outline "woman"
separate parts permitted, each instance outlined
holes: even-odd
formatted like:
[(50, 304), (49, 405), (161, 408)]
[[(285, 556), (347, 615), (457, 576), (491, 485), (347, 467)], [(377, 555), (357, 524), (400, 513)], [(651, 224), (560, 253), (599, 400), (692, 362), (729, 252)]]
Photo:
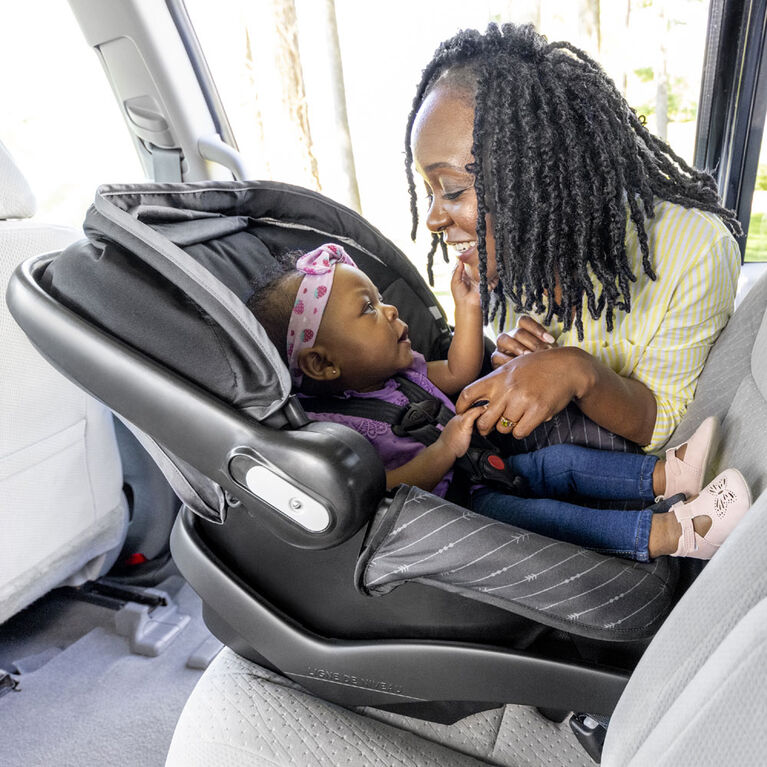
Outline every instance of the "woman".
[(476, 424), (483, 435), (493, 429), (522, 439), (573, 401), (597, 424), (652, 451), (666, 442), (686, 410), (710, 348), (732, 312), (741, 256), (733, 235), (742, 232), (734, 214), (720, 205), (713, 177), (690, 167), (663, 142), (648, 132), (599, 66), (581, 51), (566, 43), (549, 43), (530, 26), (490, 25), (486, 34), (465, 30), (441, 45), (422, 76), (407, 127), (406, 160), (415, 234), (418, 220), (412, 165), (425, 181), (430, 203), (426, 224), (435, 236), (430, 263), (437, 245), (452, 246), (481, 293), (486, 318), (499, 332), (492, 373), (463, 390), (456, 405), (459, 414), (480, 398), (491, 403)]

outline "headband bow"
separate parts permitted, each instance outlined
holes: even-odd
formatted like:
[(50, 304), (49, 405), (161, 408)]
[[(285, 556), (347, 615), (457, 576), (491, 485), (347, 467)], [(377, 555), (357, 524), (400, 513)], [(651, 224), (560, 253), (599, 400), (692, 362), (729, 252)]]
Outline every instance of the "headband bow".
[(335, 266), (340, 262), (356, 268), (356, 264), (340, 245), (329, 243), (322, 246), (300, 257), (296, 264), (296, 269), (305, 275), (299, 286), (294, 305), (291, 312), (287, 337), (287, 350), (288, 366), (293, 383), (296, 387), (300, 386), (303, 377), (298, 361), (299, 352), (305, 348), (310, 348), (314, 345), (318, 331), (328, 300), (334, 277)]

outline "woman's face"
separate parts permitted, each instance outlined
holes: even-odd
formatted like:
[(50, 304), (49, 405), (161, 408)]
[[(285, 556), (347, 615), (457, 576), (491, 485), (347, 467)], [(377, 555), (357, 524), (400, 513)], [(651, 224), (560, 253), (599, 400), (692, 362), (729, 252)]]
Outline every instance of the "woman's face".
[[(444, 240), (454, 251), (457, 258), (465, 264), (467, 274), (474, 283), (479, 283), (478, 257), (476, 226), (477, 222), (477, 201), (474, 185), (474, 176), (465, 169), (474, 159), (471, 153), (474, 111), (468, 98), (438, 85), (426, 98), (417, 113), (412, 132), (412, 145), (415, 168), (425, 181), (430, 202), (426, 223), (431, 232), (442, 232)], [(490, 289), (494, 288), (498, 281), (492, 225), (488, 220), (487, 233), (487, 278)]]

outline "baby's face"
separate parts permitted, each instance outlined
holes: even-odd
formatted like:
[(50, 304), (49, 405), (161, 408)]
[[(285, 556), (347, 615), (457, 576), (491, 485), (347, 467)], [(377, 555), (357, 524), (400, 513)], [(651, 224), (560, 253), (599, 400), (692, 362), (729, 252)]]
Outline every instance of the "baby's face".
[(346, 389), (373, 390), (380, 387), (386, 380), (412, 363), (413, 355), (408, 333), (408, 326), (399, 317), (395, 306), (382, 303), (379, 291), (361, 270), (342, 264), (336, 267), (333, 284), (320, 329), (318, 343), (322, 344), (340, 371), (340, 379)]

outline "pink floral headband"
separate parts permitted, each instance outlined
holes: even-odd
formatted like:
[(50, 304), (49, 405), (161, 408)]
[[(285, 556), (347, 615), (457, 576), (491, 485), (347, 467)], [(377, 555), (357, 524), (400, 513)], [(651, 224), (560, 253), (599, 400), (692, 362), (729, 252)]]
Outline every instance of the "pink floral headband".
[(296, 269), (305, 275), (299, 287), (290, 318), (287, 337), (287, 354), (289, 370), (293, 383), (296, 387), (300, 386), (303, 377), (298, 361), (299, 352), (305, 348), (311, 348), (315, 343), (317, 334), (332, 286), (336, 264), (344, 263), (356, 268), (356, 264), (339, 244), (328, 243), (298, 258)]

